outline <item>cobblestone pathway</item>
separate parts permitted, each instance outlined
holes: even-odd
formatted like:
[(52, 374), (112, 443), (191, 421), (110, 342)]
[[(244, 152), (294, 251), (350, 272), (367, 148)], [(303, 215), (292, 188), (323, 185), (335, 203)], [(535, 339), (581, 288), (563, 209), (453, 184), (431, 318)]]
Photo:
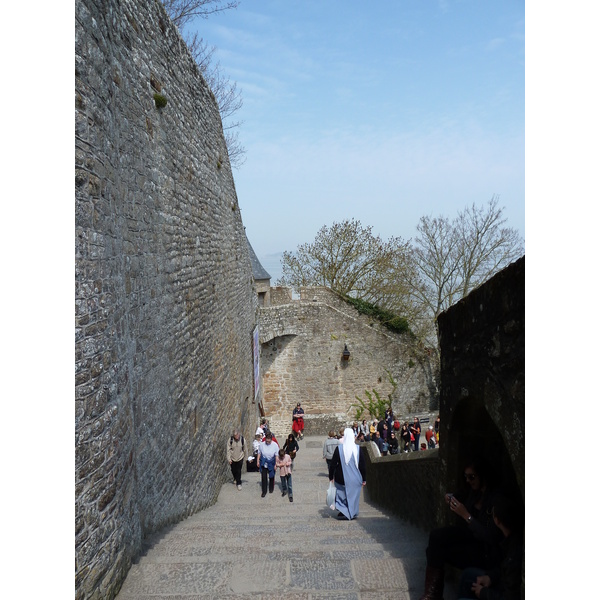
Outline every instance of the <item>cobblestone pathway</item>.
[(282, 496), (278, 475), (274, 492), (261, 499), (259, 473), (244, 473), (241, 492), (233, 483), (225, 483), (215, 505), (159, 533), (151, 540), (145, 553), (131, 569), (118, 596), (117, 600), (151, 600), (238, 599), (253, 598), (297, 600), (373, 600), (378, 599), (417, 600), (423, 591), (427, 533), (381, 511), (361, 496), (359, 517), (352, 521), (338, 521), (334, 512), (324, 505), (328, 479), (322, 453), (323, 438), (306, 438), (301, 441), (293, 472), (294, 503)]

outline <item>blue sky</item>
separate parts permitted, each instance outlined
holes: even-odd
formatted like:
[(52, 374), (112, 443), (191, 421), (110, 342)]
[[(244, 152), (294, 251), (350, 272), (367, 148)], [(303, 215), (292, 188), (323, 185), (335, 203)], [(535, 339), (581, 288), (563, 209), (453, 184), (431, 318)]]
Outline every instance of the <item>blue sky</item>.
[(383, 237), (413, 238), (421, 215), (451, 216), (472, 203), (483, 204), (497, 193), (509, 224), (524, 235), (525, 161), (525, 9), (523, 1), (439, 0), (381, 0), (369, 3), (356, 0), (242, 0), (239, 8), (195, 23), (199, 33), (214, 47), (223, 71), (241, 88), (245, 106), (236, 116), (243, 121), (239, 139), (247, 151), (245, 164), (233, 172), (246, 232), (260, 260), (275, 279), (279, 274), (279, 254), (284, 250), (295, 250), (299, 244), (312, 241), (320, 227), (354, 217)]

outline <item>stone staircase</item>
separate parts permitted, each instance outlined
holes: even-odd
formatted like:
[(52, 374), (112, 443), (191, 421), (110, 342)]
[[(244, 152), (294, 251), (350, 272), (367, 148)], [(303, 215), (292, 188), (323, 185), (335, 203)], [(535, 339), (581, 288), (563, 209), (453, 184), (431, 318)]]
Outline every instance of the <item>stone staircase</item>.
[(117, 600), (176, 600), (274, 598), (301, 600), (321, 599), (337, 600), (418, 599), (423, 590), (427, 533), (383, 512), (368, 501), (368, 488), (363, 488), (358, 519), (351, 521), (338, 521), (335, 513), (325, 506), (325, 495), (329, 483), (322, 451), (323, 439), (305, 437), (295, 460), (293, 475), (294, 503), (282, 496), (278, 474), (274, 493), (261, 498), (259, 473), (243, 473), (242, 491), (230, 482), (223, 486), (216, 504), (161, 532), (148, 541), (142, 557), (131, 567)]

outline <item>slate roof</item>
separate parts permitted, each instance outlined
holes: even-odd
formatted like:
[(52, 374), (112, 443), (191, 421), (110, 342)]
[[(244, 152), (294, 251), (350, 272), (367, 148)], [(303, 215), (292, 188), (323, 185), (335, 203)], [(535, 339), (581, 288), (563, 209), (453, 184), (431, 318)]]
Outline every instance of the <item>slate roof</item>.
[(250, 257), (253, 275), (255, 280), (260, 280), (271, 279), (270, 275), (264, 268), (261, 264), (254, 251), (246, 235)]

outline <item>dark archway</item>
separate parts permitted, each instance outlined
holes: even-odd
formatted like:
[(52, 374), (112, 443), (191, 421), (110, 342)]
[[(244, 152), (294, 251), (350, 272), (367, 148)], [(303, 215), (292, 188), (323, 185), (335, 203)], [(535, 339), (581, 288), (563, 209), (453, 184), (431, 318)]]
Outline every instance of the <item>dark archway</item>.
[(449, 439), (453, 440), (454, 452), (449, 453), (448, 462), (448, 485), (459, 485), (463, 483), (463, 470), (468, 461), (473, 458), (482, 459), (490, 466), (493, 479), (501, 492), (519, 501), (524, 508), (524, 490), (520, 489), (515, 469), (501, 433), (494, 420), (490, 415), (481, 401), (473, 398), (466, 398), (459, 401), (454, 408), (449, 429)]

